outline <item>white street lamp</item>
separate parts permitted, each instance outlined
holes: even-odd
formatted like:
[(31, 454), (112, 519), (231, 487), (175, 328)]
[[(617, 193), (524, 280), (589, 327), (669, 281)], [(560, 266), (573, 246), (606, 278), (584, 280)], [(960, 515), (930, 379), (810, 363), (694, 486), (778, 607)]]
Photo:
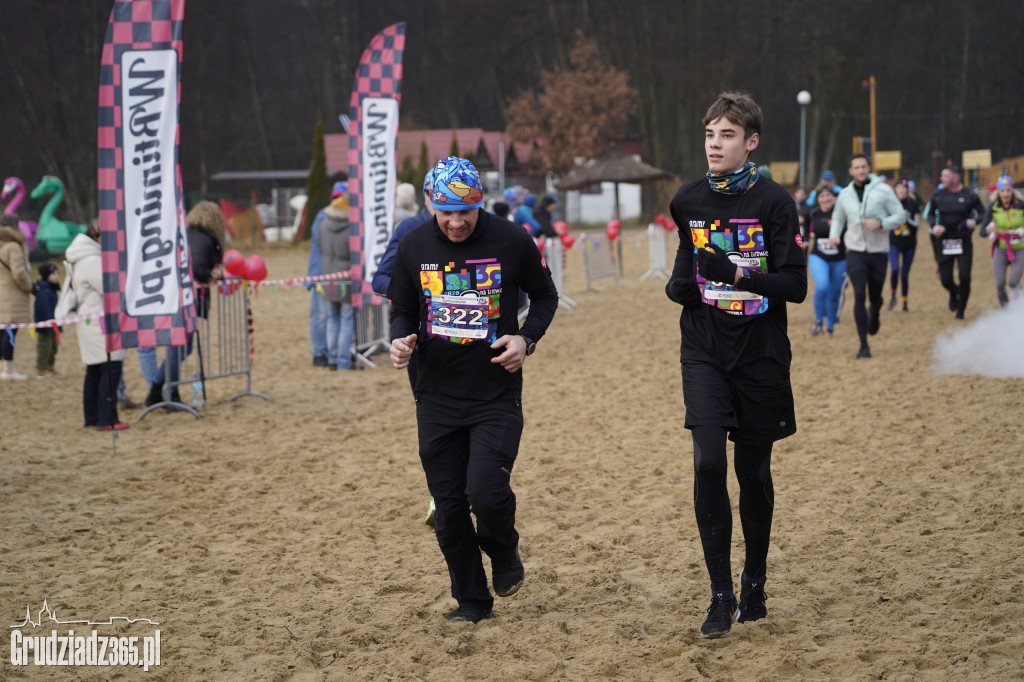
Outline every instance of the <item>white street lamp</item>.
[(797, 101), (801, 108), (800, 145), (800, 161), (799, 182), (801, 187), (805, 187), (806, 145), (806, 109), (811, 101), (811, 94), (805, 90), (801, 90), (797, 95)]

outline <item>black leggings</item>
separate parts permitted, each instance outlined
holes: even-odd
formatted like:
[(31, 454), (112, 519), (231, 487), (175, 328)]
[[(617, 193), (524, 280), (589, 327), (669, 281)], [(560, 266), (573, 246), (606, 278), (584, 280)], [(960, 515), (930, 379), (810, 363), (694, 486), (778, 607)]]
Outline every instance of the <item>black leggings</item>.
[(847, 251), (847, 274), (854, 292), (853, 313), (859, 338), (862, 345), (867, 343), (869, 316), (864, 303), (868, 302), (877, 315), (881, 309), (883, 301), (882, 292), (885, 283), (888, 260), (887, 254)]
[[(936, 255), (941, 284), (951, 294), (955, 295), (957, 306), (957, 312), (962, 314), (965, 310), (971, 289), (971, 278), (973, 255), (973, 246), (969, 238), (962, 239), (963, 253), (956, 255), (942, 255), (941, 250), (941, 239), (932, 241), (937, 243), (936, 250)], [(954, 263), (959, 273), (959, 286), (954, 281)]]
[[(707, 568), (713, 591), (729, 591), (733, 589), (730, 558), (732, 527), (732, 515), (727, 486), (727, 433), (724, 426), (704, 425), (691, 428), (694, 450), (694, 507)], [(744, 572), (749, 578), (756, 579), (765, 577), (774, 503), (774, 493), (770, 469), (772, 446), (771, 442), (762, 444), (734, 443), (734, 465), (740, 489), (739, 512), (745, 544)]]

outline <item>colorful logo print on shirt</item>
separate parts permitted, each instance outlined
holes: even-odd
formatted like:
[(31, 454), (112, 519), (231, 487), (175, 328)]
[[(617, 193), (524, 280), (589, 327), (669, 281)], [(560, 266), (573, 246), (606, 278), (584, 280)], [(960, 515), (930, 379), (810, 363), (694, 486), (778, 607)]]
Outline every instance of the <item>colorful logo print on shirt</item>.
[(429, 335), (443, 337), (454, 343), (464, 344), (477, 340), (493, 343), (497, 338), (497, 328), (500, 315), (501, 267), (497, 259), (467, 260), (461, 268), (450, 262), (441, 269), (422, 269), (420, 275), (422, 287), (427, 306), (427, 329)]
[[(727, 252), (731, 261), (747, 271), (767, 272), (767, 261), (768, 253), (765, 247), (763, 228), (757, 219), (731, 219), (724, 228), (719, 220), (713, 221), (709, 227), (690, 227), (695, 252), (709, 243), (714, 244)], [(709, 281), (702, 277), (698, 267), (696, 277), (704, 302), (726, 312), (736, 315), (754, 315), (766, 312), (768, 308), (768, 300), (757, 294), (736, 289), (732, 284)]]

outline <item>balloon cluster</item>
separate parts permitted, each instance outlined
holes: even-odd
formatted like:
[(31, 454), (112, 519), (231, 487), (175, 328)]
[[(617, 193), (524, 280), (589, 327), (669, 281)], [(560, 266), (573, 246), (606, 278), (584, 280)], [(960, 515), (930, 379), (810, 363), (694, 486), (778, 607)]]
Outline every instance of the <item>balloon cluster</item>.
[(239, 279), (244, 279), (248, 281), (257, 283), (265, 279), (267, 275), (267, 267), (262, 256), (255, 254), (246, 259), (239, 251), (232, 249), (224, 254), (223, 263), (224, 271), (232, 281), (222, 282), (220, 286), (222, 293), (229, 294), (234, 293), (240, 286)]
[(659, 213), (654, 216), (653, 221), (663, 227), (666, 231), (671, 232), (676, 229), (676, 225), (672, 219), (659, 212)]
[(568, 225), (563, 221), (555, 221), (553, 224), (553, 228), (558, 236), (564, 248), (567, 250), (572, 248), (575, 242), (575, 238), (569, 233)]

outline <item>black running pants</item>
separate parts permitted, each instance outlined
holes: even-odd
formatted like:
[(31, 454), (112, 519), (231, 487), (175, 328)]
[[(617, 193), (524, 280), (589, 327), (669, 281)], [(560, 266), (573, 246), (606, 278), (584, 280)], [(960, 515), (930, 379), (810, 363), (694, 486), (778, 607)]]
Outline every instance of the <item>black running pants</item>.
[(868, 329), (868, 313), (865, 306), (866, 301), (879, 315), (883, 303), (882, 292), (884, 287), (888, 265), (888, 253), (871, 253), (848, 251), (846, 272), (854, 292), (853, 313), (859, 338), (862, 346), (867, 343)]
[[(454, 398), (420, 393), (417, 397), (417, 416), (420, 456), (429, 489), (435, 503), (435, 533), (449, 570), (452, 596), (462, 605), (490, 608), (493, 602), (482, 563), (481, 550), (487, 553), (493, 564), (505, 564), (515, 553), (519, 538), (515, 526), (516, 498), (510, 486), (510, 476), (517, 455), (523, 427), (522, 407), (519, 399), (511, 397), (488, 402)], [(470, 513), (476, 517), (475, 529)]]
[[(730, 558), (732, 527), (732, 514), (727, 486), (727, 430), (722, 426), (704, 425), (691, 428), (694, 450), (694, 507), (706, 564), (713, 591), (729, 591), (733, 589)], [(739, 511), (745, 546), (744, 572), (751, 578), (759, 578), (765, 575), (774, 503), (774, 493), (770, 469), (772, 442), (754, 444), (737, 442), (734, 446), (734, 465), (740, 489)]]

